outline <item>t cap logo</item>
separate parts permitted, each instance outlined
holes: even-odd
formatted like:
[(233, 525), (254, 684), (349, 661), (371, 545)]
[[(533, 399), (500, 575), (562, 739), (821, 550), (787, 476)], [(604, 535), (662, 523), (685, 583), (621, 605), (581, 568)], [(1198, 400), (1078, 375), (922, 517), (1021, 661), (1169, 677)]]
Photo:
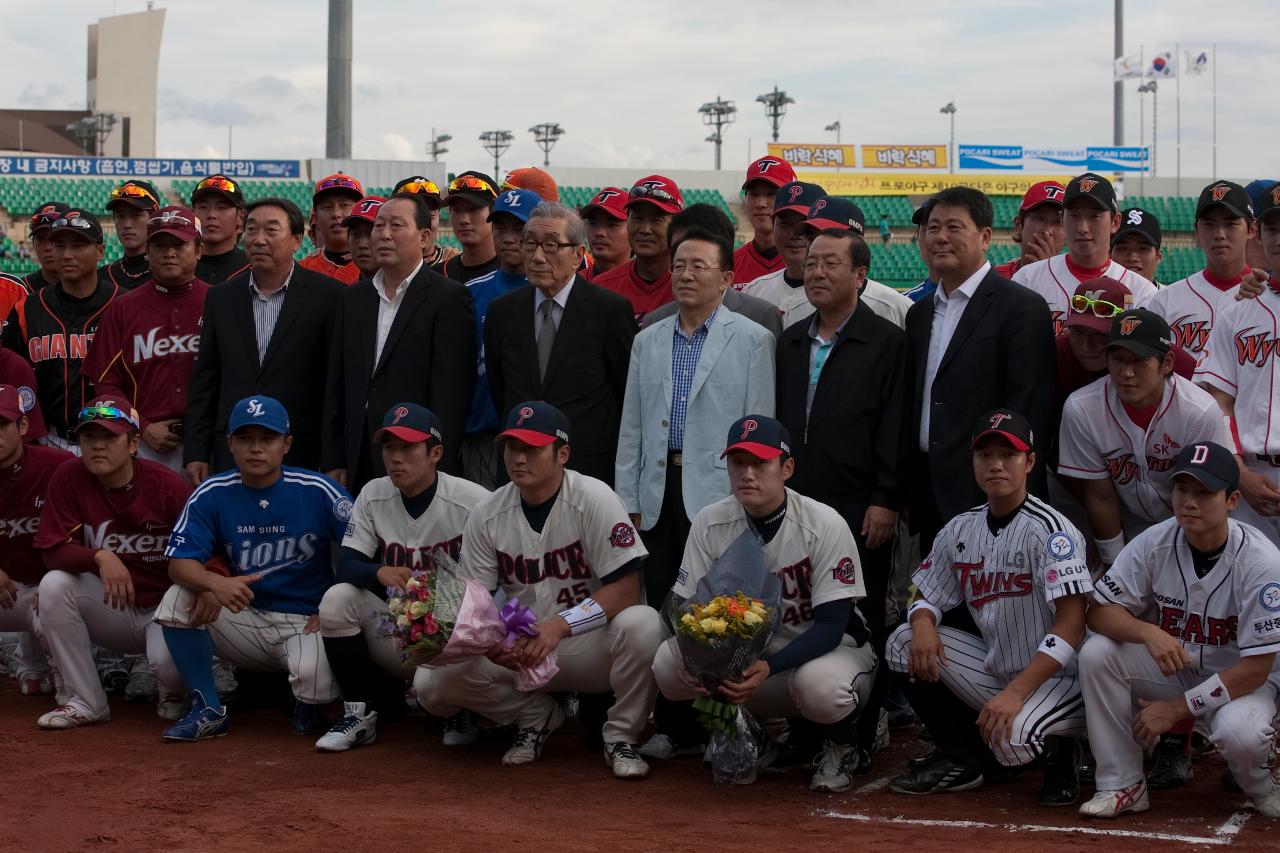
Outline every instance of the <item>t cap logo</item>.
[(1214, 202), (1221, 202), (1231, 188), (1223, 184), (1215, 185), (1211, 190), (1211, 197)]
[(1098, 185), (1098, 181), (1091, 178), (1087, 178), (1080, 180), (1079, 185), (1082, 192), (1089, 193)]
[(246, 409), (247, 413), (256, 418), (265, 414), (265, 408), (256, 398), (250, 400)]
[(1195, 446), (1190, 463), (1198, 465), (1203, 464), (1207, 461), (1209, 453), (1209, 449), (1207, 445), (1199, 444)]
[(770, 168), (781, 165), (780, 161), (772, 159), (761, 159), (757, 164), (757, 171), (762, 174), (767, 173)]
[(750, 433), (755, 431), (760, 427), (757, 421), (753, 419), (747, 419), (742, 424), (742, 432), (739, 440), (741, 441), (746, 439)]
[(383, 202), (371, 199), (365, 199), (360, 202), (360, 210), (361, 214), (367, 215), (375, 213), (380, 207)]
[(1127, 218), (1127, 224), (1132, 225), (1142, 225), (1144, 220), (1143, 214), (1142, 210), (1134, 209), (1129, 211)]
[(1142, 322), (1142, 319), (1130, 317), (1120, 320), (1120, 330), (1122, 336), (1130, 336)]
[(596, 195), (592, 201), (593, 204), (598, 204), (603, 205), (611, 198), (621, 194), (617, 191), (613, 190), (602, 190)]
[(522, 425), (527, 420), (533, 417), (534, 413), (531, 407), (525, 406), (519, 411), (517, 419), (517, 426)]
[(649, 180), (647, 181), (643, 181), (639, 186), (643, 187), (646, 191), (651, 192), (656, 189), (660, 189), (664, 187), (664, 182), (656, 180)]
[(995, 430), (999, 429), (1001, 424), (1012, 417), (1009, 413), (1001, 412), (992, 415), (989, 419), (990, 429)]
[(398, 423), (409, 414), (408, 409), (402, 406), (395, 409), (393, 416), (393, 425)]
[(1058, 200), (1064, 195), (1064, 191), (1061, 187), (1055, 186), (1047, 186), (1042, 189), (1047, 200)]

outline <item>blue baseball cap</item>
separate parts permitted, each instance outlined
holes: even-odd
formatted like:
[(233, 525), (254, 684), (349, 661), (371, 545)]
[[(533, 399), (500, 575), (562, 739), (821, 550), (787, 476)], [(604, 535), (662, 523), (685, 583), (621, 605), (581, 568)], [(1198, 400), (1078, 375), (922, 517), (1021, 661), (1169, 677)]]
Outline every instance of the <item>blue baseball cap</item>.
[(810, 208), (817, 200), (826, 196), (825, 190), (820, 185), (799, 181), (793, 181), (780, 187), (775, 196), (774, 216), (783, 211), (795, 211), (807, 215)]
[(542, 197), (530, 190), (515, 188), (502, 190), (494, 202), (486, 221), (491, 222), (497, 214), (505, 213), (514, 216), (523, 222), (527, 222), (534, 208), (543, 201)]
[(250, 426), (259, 426), (283, 435), (288, 435), (290, 431), (289, 417), (284, 405), (274, 398), (264, 396), (245, 397), (232, 406), (228, 426), (228, 433), (233, 434), (243, 427)]
[(1260, 219), (1262, 215), (1261, 211), (1265, 208), (1270, 209), (1276, 206), (1269, 196), (1269, 191), (1277, 182), (1273, 179), (1258, 179), (1251, 182), (1244, 187), (1246, 193), (1249, 197), (1255, 216)]
[(816, 232), (832, 228), (843, 230), (850, 230), (859, 235), (863, 235), (865, 231), (865, 215), (859, 206), (848, 199), (831, 196), (825, 196), (815, 201), (808, 210), (806, 220), (799, 226)]
[(543, 401), (527, 401), (514, 406), (507, 417), (504, 430), (498, 435), (497, 439), (511, 438), (531, 446), (540, 447), (548, 445), (557, 440), (568, 442), (570, 425), (566, 416), (557, 408)]
[(776, 419), (762, 415), (748, 415), (734, 422), (729, 431), (725, 448), (721, 458), (736, 450), (742, 450), (762, 460), (770, 460), (789, 453), (791, 440), (788, 430)]
[(373, 433), (372, 440), (378, 442), (386, 435), (391, 435), (411, 443), (436, 441), (443, 444), (442, 426), (437, 416), (427, 408), (411, 402), (404, 402), (391, 407), (384, 417), (382, 427)]
[(1229, 494), (1238, 488), (1239, 480), (1239, 467), (1235, 456), (1231, 451), (1216, 443), (1207, 441), (1184, 447), (1178, 454), (1170, 475), (1170, 479), (1184, 474), (1194, 478), (1207, 488), (1214, 491), (1226, 490)]

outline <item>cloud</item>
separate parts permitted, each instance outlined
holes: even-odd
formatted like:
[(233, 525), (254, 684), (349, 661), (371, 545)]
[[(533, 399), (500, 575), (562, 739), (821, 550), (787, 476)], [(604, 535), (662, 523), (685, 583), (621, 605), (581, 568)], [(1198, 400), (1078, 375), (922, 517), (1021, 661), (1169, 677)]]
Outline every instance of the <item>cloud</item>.
[(83, 104), (76, 104), (75, 99), (63, 86), (55, 83), (27, 83), (17, 98), (18, 105), (41, 109), (78, 108), (83, 109)]

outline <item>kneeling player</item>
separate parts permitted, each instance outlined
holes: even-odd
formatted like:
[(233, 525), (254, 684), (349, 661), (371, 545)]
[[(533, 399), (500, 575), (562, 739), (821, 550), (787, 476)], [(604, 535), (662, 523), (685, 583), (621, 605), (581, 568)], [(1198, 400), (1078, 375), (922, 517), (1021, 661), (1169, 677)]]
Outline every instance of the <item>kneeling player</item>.
[[(853, 602), (866, 594), (857, 547), (847, 524), (834, 509), (789, 490), (784, 484), (794, 471), (788, 432), (776, 419), (753, 414), (737, 421), (730, 430), (726, 450), (732, 495), (702, 509), (694, 519), (673, 594), (688, 600), (714, 563), (745, 530), (752, 529), (763, 539), (766, 566), (781, 578), (783, 616), (764, 656), (746, 669), (740, 682), (723, 682), (718, 692), (758, 717), (802, 717), (824, 727), (826, 739), (809, 787), (814, 791), (839, 792), (851, 789), (853, 775), (870, 763), (856, 745), (855, 722), (871, 691), (877, 664), (869, 634)], [(671, 700), (688, 700), (706, 692), (685, 673), (674, 638), (661, 645), (652, 665), (661, 691)], [(852, 637), (844, 632), (850, 624), (858, 626)]]
[[(375, 740), (377, 714), (371, 702), (370, 660), (402, 682), (413, 678), (415, 667), (405, 662), (391, 637), (379, 637), (378, 620), (386, 614), (386, 588), (404, 586), (412, 570), (427, 568), (433, 549), (445, 549), (455, 560), (459, 557), (464, 527), (471, 509), (491, 494), (475, 483), (437, 471), (443, 452), (441, 423), (432, 411), (410, 402), (392, 406), (372, 440), (380, 442), (383, 462), (388, 475), (368, 482), (357, 497), (339, 558), (337, 581), (325, 594), (320, 605), (320, 629), (325, 651), (344, 700), (344, 716), (316, 744), (321, 751), (343, 751)], [(460, 712), (445, 723), (446, 746), (472, 741), (477, 733), (468, 713)]]
[(1280, 677), (1276, 661), (1280, 646), (1280, 551), (1257, 529), (1228, 518), (1240, 501), (1238, 461), (1228, 449), (1206, 441), (1182, 449), (1173, 468), (1174, 517), (1152, 527), (1130, 542), (1096, 586), (1087, 624), (1094, 632), (1079, 655), (1091, 745), (1097, 762), (1096, 795), (1079, 809), (1084, 816), (1109, 818), (1148, 810), (1149, 802), (1143, 771), (1143, 749), (1181, 721), (1194, 718), (1217, 748), (1240, 785), (1262, 815), (1280, 818), (1280, 789), (1272, 780), (1273, 723)]
[[(616, 698), (603, 729), (605, 760), (618, 778), (642, 778), (650, 769), (636, 751), (657, 695), (650, 664), (662, 637), (658, 612), (643, 604), (640, 571), (646, 552), (629, 520), (624, 505), (605, 483), (565, 468), (569, 455), (569, 424), (562, 412), (546, 403), (531, 401), (514, 406), (500, 435), (509, 482), (471, 512), (461, 546), (463, 574), (530, 607), (539, 619), (537, 636), (521, 638), (509, 652), (499, 644), (485, 657), (437, 669), (420, 668), (415, 680), (419, 703), (431, 713), (448, 717), (465, 708), (502, 725), (515, 724), (515, 739), (502, 760), (508, 766), (536, 761), (548, 736), (564, 722), (565, 714), (549, 693), (559, 691), (612, 692)], [(560, 673), (536, 692), (523, 693), (515, 687), (515, 668), (537, 664), (555, 650)]]
[[(1073, 738), (1084, 733), (1085, 718), (1074, 658), (1084, 634), (1085, 596), (1092, 588), (1081, 533), (1056, 511), (1027, 492), (1026, 481), (1036, 462), (1030, 425), (1020, 414), (998, 409), (980, 418), (972, 438), (974, 474), (989, 503), (956, 516), (940, 531), (929, 557), (913, 575), (919, 592), (908, 619), (889, 639), (887, 655), (890, 668), (912, 676), (906, 691), (911, 704), (933, 735), (938, 749), (890, 784), (897, 793), (922, 794), (977, 788), (985, 782), (984, 774), (1002, 774), (988, 752), (1005, 768), (1026, 765), (1046, 750), (1046, 738), (1053, 738), (1039, 802), (1044, 805), (1070, 805), (1079, 797), (1079, 745)], [(943, 611), (965, 603), (982, 636), (939, 625)]]
[[(191, 696), (191, 712), (163, 732), (169, 741), (195, 741), (226, 734), (229, 720), (214, 683), (212, 654), (247, 670), (286, 671), (295, 700), (294, 731), (305, 735), (327, 729), (321, 708), (339, 695), (319, 636), (308, 623), (333, 580), (331, 549), (342, 539), (353, 505), (347, 493), (332, 480), (310, 471), (282, 464), (291, 444), (289, 418), (282, 404), (268, 396), (242, 399), (230, 411), (227, 441), (238, 469), (205, 480), (190, 497), (168, 545), (170, 586), (154, 618), (164, 629), (163, 655), (152, 660), (158, 675), (180, 676)], [(208, 569), (203, 563), (215, 555), (226, 556), (230, 576)]]

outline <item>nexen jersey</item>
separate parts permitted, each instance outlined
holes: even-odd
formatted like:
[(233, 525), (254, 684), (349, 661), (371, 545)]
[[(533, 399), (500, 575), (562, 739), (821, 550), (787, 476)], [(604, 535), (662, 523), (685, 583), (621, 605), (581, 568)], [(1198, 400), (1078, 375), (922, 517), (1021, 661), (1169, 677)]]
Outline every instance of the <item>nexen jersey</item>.
[(21, 459), (11, 467), (0, 471), (0, 525), (4, 526), (0, 534), (0, 567), (15, 581), (31, 585), (37, 584), (45, 571), (42, 558), (35, 548), (35, 537), (53, 473), (60, 465), (74, 458), (70, 453), (41, 445), (26, 445)]
[(1271, 455), (1280, 453), (1280, 408), (1276, 405), (1280, 387), (1276, 349), (1280, 341), (1280, 295), (1267, 286), (1258, 298), (1229, 303), (1220, 315), (1210, 337), (1206, 353), (1196, 371), (1195, 380), (1224, 392), (1235, 399), (1234, 411), (1240, 450), (1246, 455), (1255, 454)]
[[(1061, 335), (1070, 309), (1069, 303), (1079, 284), (1084, 283), (1068, 267), (1065, 253), (1020, 268), (1013, 276), (1014, 281), (1041, 295), (1050, 306), (1054, 335)], [(1155, 285), (1144, 277), (1112, 260), (1102, 276), (1114, 279), (1127, 287), (1130, 295), (1122, 309), (1144, 306), (1157, 292)]]
[(234, 576), (263, 575), (251, 588), (254, 593), (253, 607), (268, 611), (311, 615), (318, 612), (321, 599), (334, 580), (331, 558), (334, 543), (341, 543), (354, 506), (347, 492), (332, 479), (301, 468), (283, 466), (280, 478), (270, 486), (259, 489), (245, 485), (238, 470), (207, 479), (194, 492), (173, 529), (166, 556), (206, 562), (216, 554), (225, 556)]
[[(782, 588), (779, 624), (766, 652), (772, 655), (806, 632), (813, 624), (813, 608), (834, 601), (865, 598), (866, 592), (858, 550), (849, 526), (833, 508), (788, 489), (786, 493), (786, 511), (779, 530), (763, 548), (765, 564), (780, 579)], [(673, 592), (685, 600), (695, 596), (698, 585), (715, 563), (751, 524), (742, 505), (731, 495), (703, 508), (694, 518)]]
[(1193, 354), (1198, 362), (1202, 357), (1216, 320), (1226, 306), (1236, 301), (1239, 285), (1224, 291), (1211, 284), (1201, 271), (1160, 289), (1145, 306), (1167, 321), (1172, 331), (1174, 345)]
[(1124, 506), (1136, 516), (1150, 523), (1172, 517), (1170, 470), (1183, 446), (1211, 440), (1228, 448), (1233, 446), (1215, 399), (1191, 381), (1174, 374), (1164, 384), (1163, 396), (1146, 431), (1131, 421), (1118, 398), (1108, 375), (1071, 394), (1064, 405), (1059, 440), (1059, 475), (1089, 480), (1111, 479)]
[[(1011, 680), (1028, 667), (1055, 621), (1056, 599), (1087, 593), (1093, 588), (1085, 559), (1086, 551), (1082, 534), (1064, 517), (1037, 497), (1029, 496), (1012, 520), (996, 534), (991, 533), (986, 504), (960, 514), (947, 523), (938, 535), (929, 556), (912, 575), (921, 597), (944, 612), (965, 602), (990, 650), (983, 664), (989, 674)], [(1075, 659), (1062, 670), (1068, 675), (1077, 671)]]
[(342, 545), (356, 550), (382, 565), (420, 569), (428, 567), (430, 554), (436, 548), (444, 548), (454, 560), (459, 560), (465, 525), (472, 509), (491, 495), (489, 491), (471, 481), (437, 472), (436, 491), (426, 511), (416, 519), (406, 511), (400, 491), (388, 477), (373, 479), (361, 490), (355, 502)]
[[(1197, 577), (1186, 537), (1176, 519), (1169, 519), (1146, 530), (1126, 546), (1108, 572), (1097, 583), (1093, 596), (1102, 604), (1122, 606), (1137, 618), (1157, 626), (1182, 642), (1191, 658), (1193, 671), (1203, 678), (1226, 670), (1245, 657), (1280, 652), (1280, 551), (1255, 528), (1229, 519), (1227, 545), (1214, 567), (1202, 578)], [(1279, 683), (1280, 660), (1269, 676), (1273, 684)]]
[[(540, 534), (531, 528), (523, 512), (519, 490), (514, 484), (506, 484), (471, 512), (462, 539), (462, 574), (492, 589), (501, 587), (508, 596), (533, 610), (540, 622), (586, 599), (602, 586), (602, 580), (634, 559), (648, 555), (630, 521), (621, 500), (603, 481), (566, 469), (564, 480)], [(559, 647), (562, 654), (572, 654), (595, 643), (599, 639), (589, 633), (563, 639)]]

